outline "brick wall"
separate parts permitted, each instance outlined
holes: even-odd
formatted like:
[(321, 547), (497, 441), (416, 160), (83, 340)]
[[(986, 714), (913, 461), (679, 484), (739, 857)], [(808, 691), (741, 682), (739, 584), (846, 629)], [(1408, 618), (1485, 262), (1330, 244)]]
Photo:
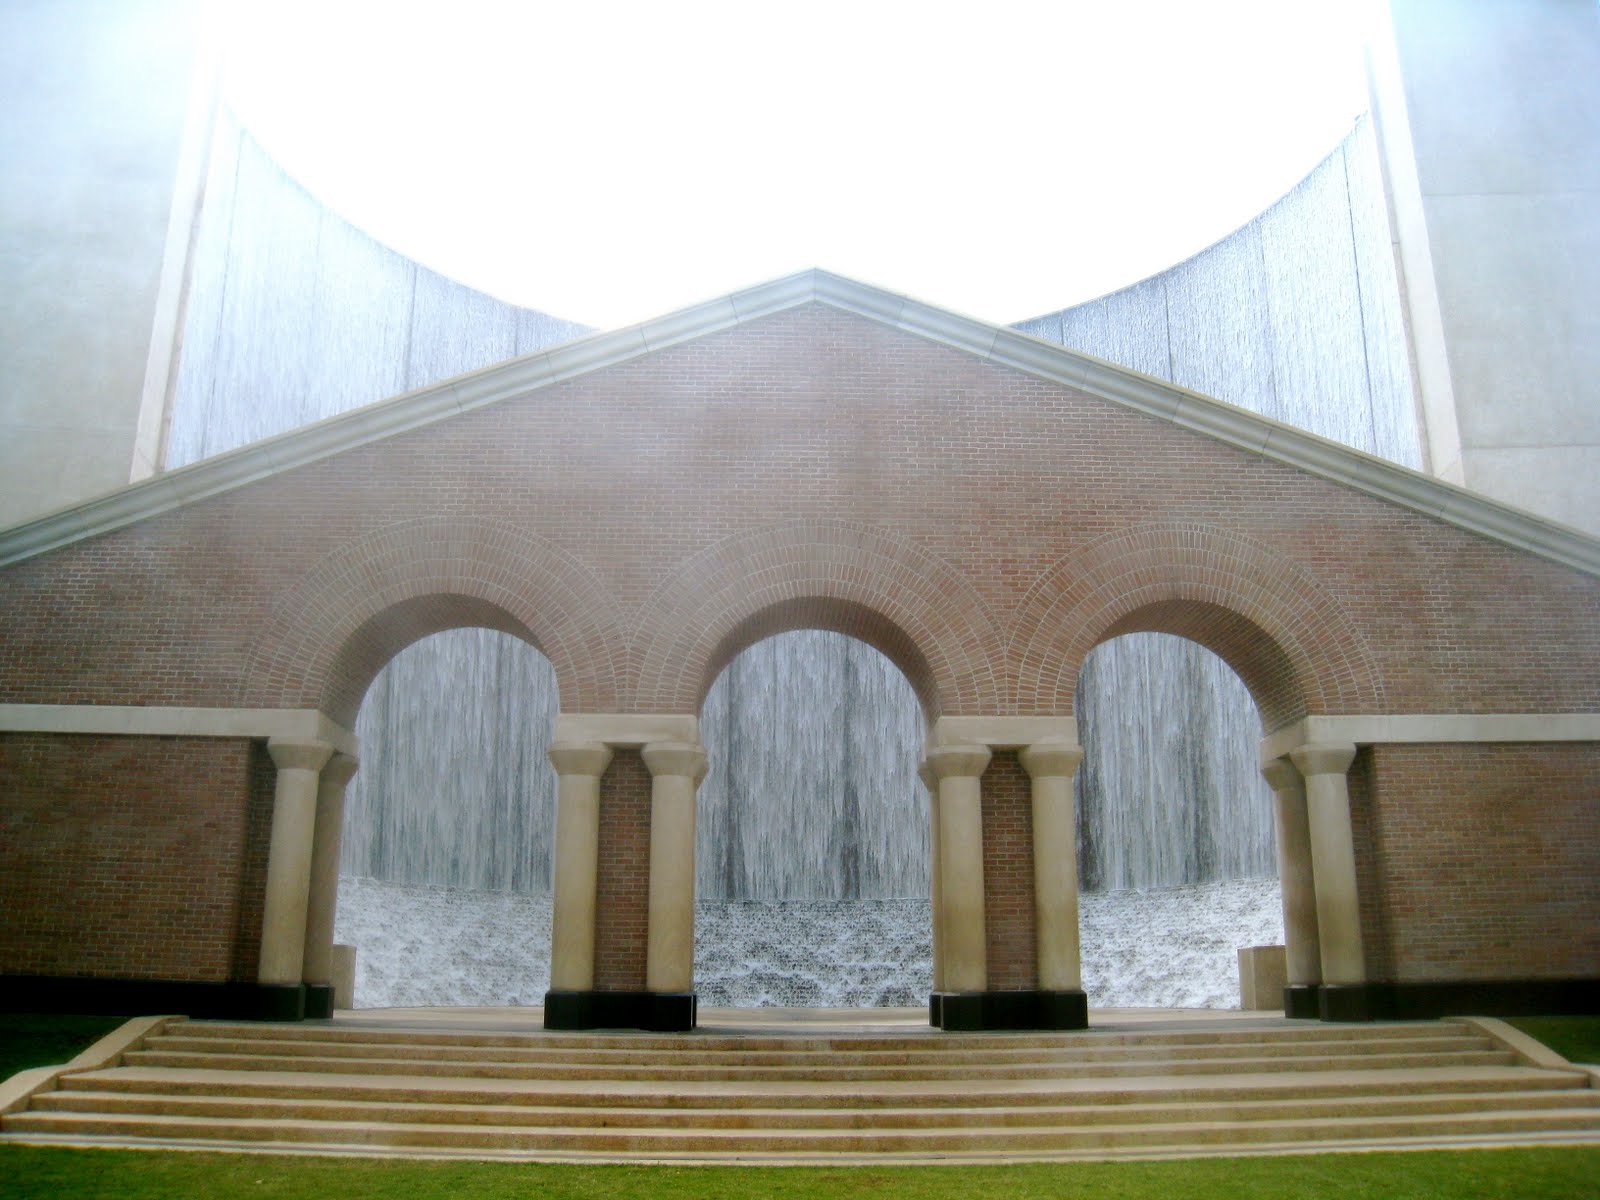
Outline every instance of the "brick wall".
[(1242, 672), (1274, 725), (1302, 712), (1555, 711), (1591, 708), (1600, 667), (1600, 589), (1590, 577), (1150, 418), (830, 309), (793, 310), (338, 456), (5, 568), (0, 621), (0, 701), (321, 707), (347, 720), (372, 672), (401, 641), (459, 621), (524, 631), (551, 659), (569, 712), (692, 712), (736, 643), (794, 623), (858, 629), (911, 671), (930, 712), (954, 714), (1070, 713), (1079, 663), (1094, 643), (1115, 632), (1162, 627), (1203, 639)]
[(1015, 751), (996, 750), (982, 778), (982, 825), (986, 948), (989, 988), (995, 991), (1037, 988), (1032, 830), (1031, 779), (1023, 769)]
[(1437, 745), (1382, 745), (1364, 751), (1359, 795), (1353, 795), (1361, 868), (1364, 935), (1371, 977), (1401, 981), (1580, 977), (1595, 975), (1600, 963), (1600, 746), (1575, 744)]
[[(717, 669), (747, 643), (789, 627), (832, 627), (864, 637), (907, 670), (929, 715), (1069, 715), (1083, 657), (1105, 637), (1143, 628), (1176, 632), (1208, 644), (1242, 674), (1271, 729), (1304, 713), (1594, 712), (1600, 668), (1600, 585), (1594, 578), (1146, 416), (832, 309), (808, 305), (339, 455), (0, 569), (0, 702), (320, 708), (349, 722), (374, 671), (407, 641), (455, 624), (487, 625), (527, 636), (552, 660), (566, 712), (696, 713)], [(1573, 933), (1555, 950), (1517, 942), (1549, 905), (1561, 921), (1600, 923), (1591, 884), (1597, 872), (1573, 850), (1545, 865), (1495, 813), (1508, 804), (1502, 750), (1458, 756), (1430, 783), (1400, 750), (1368, 755), (1357, 788), (1375, 955), (1397, 973), (1572, 968), (1600, 974), (1594, 939)], [(10, 953), (39, 969), (186, 970), (197, 979), (245, 973), (258, 900), (264, 767), (240, 748), (204, 802), (221, 823), (171, 845), (148, 897), (54, 835), (49, 821), (7, 817), (29, 924), (8, 926)], [(195, 813), (203, 801), (160, 749), (93, 749), (79, 766), (28, 755), (14, 741), (3, 788), (8, 813), (59, 807), (87, 831), (111, 805), (107, 827), (133, 839), (137, 823), (114, 806), (133, 804)], [(607, 988), (643, 982), (644, 873), (640, 869), (649, 779), (635, 756), (619, 755), (606, 784), (599, 970)], [(1540, 835), (1572, 848), (1593, 844), (1580, 779), (1560, 775), (1561, 804), (1540, 812)], [(995, 978), (1020, 978), (1021, 929), (996, 901)], [(1448, 797), (1455, 822), (1485, 839), (1475, 852), (1430, 826)], [(202, 930), (173, 897), (187, 888), (224, 906)], [(119, 950), (114, 934), (130, 903), (151, 946)], [(85, 944), (75, 952), (45, 926), (69, 910)], [(135, 754), (108, 792), (106, 757)], [(1445, 849), (1462, 858), (1442, 885), (1435, 860)], [(1549, 756), (1522, 765), (1555, 779)]]
[(245, 740), (44, 735), (0, 733), (0, 974), (75, 975), (145, 979), (253, 980), (256, 972), (271, 791), (261, 805), (259, 760), (267, 757)]
[(602, 991), (644, 991), (648, 924), (649, 844), (652, 780), (639, 749), (617, 749), (602, 779), (600, 795), (595, 964), (595, 989)]

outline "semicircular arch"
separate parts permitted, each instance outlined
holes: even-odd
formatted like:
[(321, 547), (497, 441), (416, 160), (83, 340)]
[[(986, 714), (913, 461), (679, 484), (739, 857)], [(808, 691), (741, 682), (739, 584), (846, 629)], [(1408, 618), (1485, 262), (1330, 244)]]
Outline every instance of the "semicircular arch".
[(324, 556), (274, 607), (271, 621), (256, 642), (240, 693), (241, 704), (264, 707), (317, 707), (339, 722), (351, 723), (370, 680), (395, 652), (422, 636), (460, 626), (483, 626), (511, 633), (535, 645), (553, 664), (564, 707), (573, 711), (613, 711), (620, 688), (618, 621), (612, 599), (589, 569), (553, 544), (507, 524), (487, 520), (436, 517), (398, 523), (357, 538)]
[(1229, 531), (1198, 524), (1144, 525), (1105, 537), (1054, 563), (1028, 591), (1020, 607), (1012, 644), (1023, 710), (1064, 714), (1072, 712), (1077, 681), (1085, 658), (1099, 643), (1129, 632), (1167, 632), (1192, 639), (1218, 654), (1240, 675), (1257, 701), (1265, 730), (1273, 730), (1311, 713), (1382, 712), (1382, 682), (1362, 632), (1309, 571), (1264, 546)]
[(743, 648), (773, 634), (801, 628), (822, 628), (857, 637), (885, 654), (908, 676), (930, 720), (944, 713), (996, 713), (1001, 703), (1000, 672), (1005, 644), (978, 592), (959, 570), (928, 552), (877, 527), (840, 522), (808, 521), (763, 528), (723, 539), (686, 560), (654, 593), (646, 607), (649, 619), (638, 642), (640, 673), (636, 699), (641, 711), (696, 712), (717, 674)]

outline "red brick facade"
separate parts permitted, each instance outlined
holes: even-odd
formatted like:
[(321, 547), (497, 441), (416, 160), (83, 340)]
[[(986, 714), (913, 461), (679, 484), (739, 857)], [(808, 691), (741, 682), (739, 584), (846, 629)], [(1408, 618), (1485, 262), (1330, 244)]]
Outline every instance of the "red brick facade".
[[(835, 308), (808, 303), (373, 442), (0, 568), (0, 703), (319, 709), (349, 724), (372, 677), (399, 648), (426, 634), (465, 623), (504, 629), (533, 642), (552, 660), (567, 713), (695, 714), (718, 670), (747, 644), (788, 628), (832, 628), (870, 641), (906, 671), (930, 716), (1070, 716), (1082, 659), (1101, 640), (1138, 629), (1180, 633), (1211, 647), (1241, 673), (1272, 731), (1308, 714), (1593, 713), (1600, 709), (1600, 583), (1589, 574), (1095, 396)], [(248, 975), (249, 919), (260, 889), (259, 753), (232, 742), (72, 743), (11, 735), (0, 740), (6, 842), (0, 973), (100, 970), (217, 979)], [(1364, 750), (1352, 778), (1367, 954), (1378, 978), (1462, 978), (1503, 972), (1599, 976), (1600, 774), (1596, 748), (1440, 747)], [(641, 986), (641, 909), (620, 864), (637, 862), (646, 779), (636, 755), (619, 754), (607, 780), (601, 888), (611, 908), (597, 959), (606, 988)], [(1025, 819), (1026, 777), (1003, 755), (991, 769), (991, 958), (1005, 986), (1027, 986), (1027, 907), (1010, 824)], [(139, 931), (131, 943), (109, 933), (132, 911)]]
[(982, 822), (984, 909), (986, 929), (986, 966), (991, 990), (1030, 990), (1038, 987), (1035, 929), (1033, 838), (1030, 780), (1014, 751), (996, 751), (982, 778)]
[(96, 976), (147, 979), (187, 978), (210, 983), (255, 980), (273, 788), (272, 764), (263, 747), (241, 739), (99, 737), (0, 733), (0, 846), (5, 851), (0, 886), (0, 970), (11, 974)]
[(606, 916), (596, 927), (595, 986), (598, 991), (640, 992), (645, 989), (650, 847), (651, 778), (638, 749), (619, 749), (602, 779), (596, 909)]

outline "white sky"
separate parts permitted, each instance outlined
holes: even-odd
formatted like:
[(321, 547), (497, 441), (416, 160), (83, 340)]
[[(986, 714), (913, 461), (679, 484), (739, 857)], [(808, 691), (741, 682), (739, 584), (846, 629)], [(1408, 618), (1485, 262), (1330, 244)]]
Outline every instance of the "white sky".
[(510, 3), (505, 0), (234, 0), (224, 96), (286, 170), (347, 219), (405, 255), (498, 298), (599, 327), (615, 327), (815, 265), (993, 321), (1011, 323), (1114, 290), (1178, 262), (1238, 228), (1288, 190), (1339, 142), (1365, 105), (1355, 14), (1366, 0), (1157, 0), (960, 3), (810, 0), (805, 3)]

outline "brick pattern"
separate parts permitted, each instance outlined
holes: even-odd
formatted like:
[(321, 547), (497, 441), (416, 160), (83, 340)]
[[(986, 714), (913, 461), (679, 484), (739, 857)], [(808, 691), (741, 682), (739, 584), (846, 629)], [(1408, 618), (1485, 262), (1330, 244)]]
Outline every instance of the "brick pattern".
[(1357, 825), (1365, 948), (1371, 978), (1404, 981), (1577, 977), (1595, 975), (1600, 955), (1600, 746), (1583, 744), (1427, 745), (1381, 745), (1362, 751), (1359, 773), (1353, 770), (1352, 813)]
[(931, 714), (1070, 714), (1080, 659), (1111, 631), (1158, 627), (1203, 638), (1251, 682), (1271, 726), (1300, 712), (1557, 711), (1591, 708), (1600, 662), (1600, 590), (1592, 578), (1148, 417), (838, 311), (810, 305), (384, 440), (6, 568), (0, 620), (0, 700), (51, 702), (317, 706), (346, 717), (378, 662), (405, 640), (449, 623), (491, 624), (526, 635), (551, 657), (568, 711), (690, 711), (740, 641), (801, 621), (859, 630), (909, 670)]
[(986, 957), (990, 990), (1030, 990), (1038, 987), (1033, 866), (1031, 780), (1022, 767), (1015, 751), (996, 750), (981, 780)]
[(652, 780), (639, 749), (618, 748), (601, 780), (600, 799), (595, 964), (595, 989), (601, 991), (644, 991), (648, 926), (649, 844)]
[(253, 747), (245, 740), (0, 733), (0, 845), (5, 851), (0, 876), (0, 973), (217, 981), (254, 978), (259, 943), (261, 890), (265, 859), (259, 805), (243, 800), (253, 792)]
[[(0, 569), (0, 702), (321, 708), (348, 722), (377, 667), (408, 641), (455, 624), (489, 625), (529, 639), (552, 660), (566, 712), (695, 712), (718, 669), (754, 639), (799, 625), (842, 630), (871, 642), (907, 671), (929, 715), (1070, 715), (1081, 661), (1095, 643), (1131, 629), (1175, 632), (1207, 644), (1242, 674), (1270, 729), (1305, 713), (1594, 712), (1600, 667), (1600, 582), (1589, 576), (1118, 406), (818, 304), (761, 319), (269, 478)], [(205, 836), (178, 837), (165, 813), (146, 826), (120, 817), (129, 862), (164, 864), (148, 900), (106, 881), (103, 860), (52, 841), (56, 825), (11, 817), (0, 872), (37, 913), (6, 932), (8, 951), (42, 969), (168, 970), (183, 962), (196, 979), (245, 973), (260, 861), (261, 769), (238, 752), (207, 795)], [(1418, 817), (1447, 794), (1387, 751), (1364, 767), (1363, 858), (1380, 961), (1398, 972), (1501, 970), (1535, 956), (1600, 974), (1593, 937), (1571, 936), (1559, 951), (1493, 949), (1516, 895), (1584, 909), (1597, 927), (1593, 862), (1557, 856), (1554, 874), (1493, 816), (1509, 802), (1499, 753), (1453, 754), (1445, 777), (1461, 823), (1512, 847), (1496, 876), (1479, 859), (1451, 869), (1450, 910), (1421, 899), (1442, 847), (1465, 853)], [(190, 776), (209, 777), (209, 754), (98, 749), (77, 769), (14, 749), (3, 785), (7, 812), (38, 812), (45, 796), (88, 831), (99, 805), (149, 805), (171, 783), (173, 812), (196, 811)], [(643, 767), (626, 755), (611, 786), (604, 963), (607, 986), (636, 988), (642, 979), (642, 872), (624, 881), (619, 863), (640, 862)], [(1552, 841), (1581, 848), (1593, 831), (1564, 776), (1565, 801), (1539, 819)], [(130, 902), (139, 922), (167, 938), (151, 955), (118, 949), (114, 932)], [(228, 907), (201, 930), (170, 890)], [(122, 753), (133, 753), (125, 780), (95, 773)], [(44, 845), (63, 849), (66, 875), (41, 866)], [(1524, 932), (1538, 926), (1532, 901), (1512, 905)]]

